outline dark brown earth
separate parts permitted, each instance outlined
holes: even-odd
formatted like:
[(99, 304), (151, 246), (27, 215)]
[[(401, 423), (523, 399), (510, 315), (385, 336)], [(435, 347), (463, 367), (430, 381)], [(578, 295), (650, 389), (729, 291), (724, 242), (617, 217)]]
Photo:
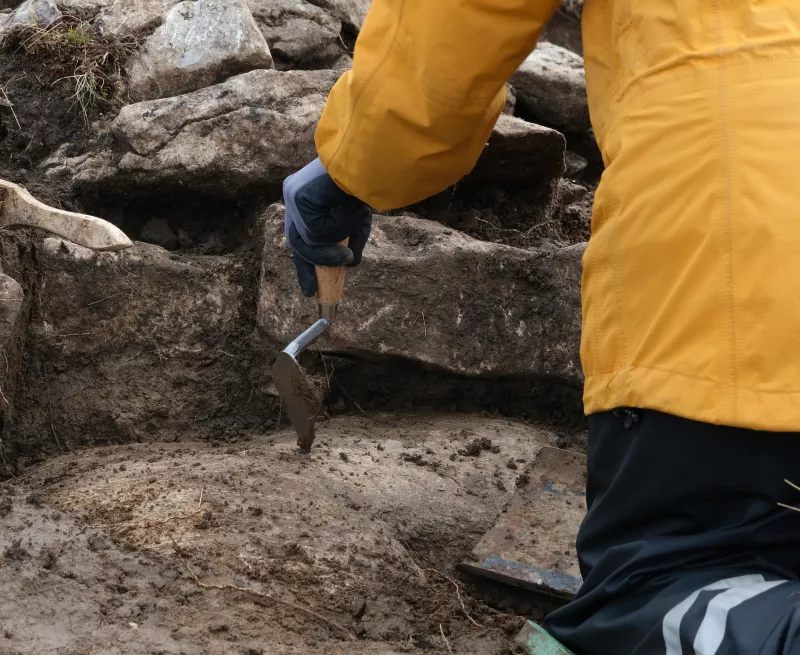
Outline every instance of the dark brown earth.
[(70, 209), (69, 190), (63, 186), (57, 187), (39, 175), (36, 169), (39, 163), (62, 143), (89, 140), (89, 134), (77, 111), (73, 110), (72, 92), (66, 81), (58, 83), (32, 59), (11, 49), (6, 49), (0, 56), (0, 78), (5, 96), (0, 91), (0, 177), (9, 181), (22, 184), (38, 198), (48, 203)]
[[(88, 24), (67, 17), (58, 24), (47, 30), (37, 27), (15, 28), (4, 33), (0, 40), (0, 178), (23, 185), (39, 199), (69, 209), (75, 208), (70, 189), (64, 183), (44, 177), (37, 169), (38, 165), (63, 144), (70, 143), (70, 150), (61, 154), (68, 156), (86, 151), (90, 143), (102, 141), (106, 125), (116, 114), (126, 90), (118, 68), (133, 51), (134, 43), (130, 38), (119, 39), (102, 37)], [(95, 91), (91, 96), (76, 94), (76, 77), (90, 70)]]
[[(499, 594), (473, 584), (455, 570), (510, 497), (526, 465), (510, 470), (508, 460), (532, 462), (540, 446), (554, 442), (553, 434), (512, 421), (459, 416), (413, 416), (374, 414), (360, 418), (345, 417), (322, 423), (311, 456), (298, 454), (291, 430), (257, 434), (227, 446), (196, 442), (111, 446), (71, 452), (29, 470), (0, 491), (0, 587), (0, 653), (357, 653), (382, 654), (423, 652), (497, 655), (515, 652), (511, 639), (521, 625), (520, 605), (508, 606), (515, 593), (501, 593), (504, 609), (492, 609), (483, 599), (494, 602)], [(482, 446), (480, 458), (458, 454), (476, 441)], [(542, 605), (527, 601), (526, 615), (541, 619)]]

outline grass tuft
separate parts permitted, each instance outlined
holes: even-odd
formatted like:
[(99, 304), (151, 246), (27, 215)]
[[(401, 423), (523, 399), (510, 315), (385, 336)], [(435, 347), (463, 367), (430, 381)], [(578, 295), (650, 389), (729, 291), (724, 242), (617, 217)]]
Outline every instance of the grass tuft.
[(72, 85), (74, 105), (88, 127), (91, 115), (100, 108), (118, 108), (125, 104), (127, 88), (124, 72), (124, 64), (136, 50), (138, 43), (133, 36), (103, 35), (89, 23), (70, 16), (66, 16), (47, 27), (35, 25), (17, 26), (6, 31), (0, 38), (0, 52), (22, 52), (37, 59), (50, 76), (56, 78), (53, 84), (68, 83)]

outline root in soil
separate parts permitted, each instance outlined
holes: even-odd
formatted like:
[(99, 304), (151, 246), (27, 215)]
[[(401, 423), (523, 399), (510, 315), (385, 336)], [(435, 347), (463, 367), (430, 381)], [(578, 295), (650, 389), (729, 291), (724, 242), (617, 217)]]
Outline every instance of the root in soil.
[(337, 630), (353, 641), (357, 639), (351, 632), (335, 621), (326, 618), (317, 612), (307, 607), (288, 601), (277, 598), (269, 594), (251, 588), (238, 586), (230, 584), (211, 584), (202, 582), (183, 557), (179, 549), (176, 544), (176, 554), (182, 559), (187, 570), (197, 585), (204, 589), (231, 590), (253, 595), (260, 598), (264, 598), (272, 602), (281, 604), (308, 615)]

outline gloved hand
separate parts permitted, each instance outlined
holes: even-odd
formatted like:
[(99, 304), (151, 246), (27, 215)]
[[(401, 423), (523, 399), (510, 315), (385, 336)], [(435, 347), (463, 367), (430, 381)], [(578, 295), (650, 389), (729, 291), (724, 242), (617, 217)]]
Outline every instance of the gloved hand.
[[(286, 238), (293, 251), (293, 257), (301, 290), (306, 297), (312, 296), (318, 291), (314, 265), (327, 266), (356, 266), (361, 262), (363, 250), (370, 235), (372, 215), (370, 208), (363, 202), (340, 189), (326, 171), (321, 161), (317, 159), (285, 180), (283, 186)], [(349, 237), (348, 248), (337, 244)]]

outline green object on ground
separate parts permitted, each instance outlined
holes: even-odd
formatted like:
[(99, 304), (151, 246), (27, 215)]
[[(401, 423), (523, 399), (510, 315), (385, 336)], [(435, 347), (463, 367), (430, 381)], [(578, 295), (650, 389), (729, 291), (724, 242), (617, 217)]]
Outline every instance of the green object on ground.
[(527, 621), (525, 625), (517, 636), (515, 642), (524, 648), (529, 655), (575, 655), (539, 626), (531, 621)]

